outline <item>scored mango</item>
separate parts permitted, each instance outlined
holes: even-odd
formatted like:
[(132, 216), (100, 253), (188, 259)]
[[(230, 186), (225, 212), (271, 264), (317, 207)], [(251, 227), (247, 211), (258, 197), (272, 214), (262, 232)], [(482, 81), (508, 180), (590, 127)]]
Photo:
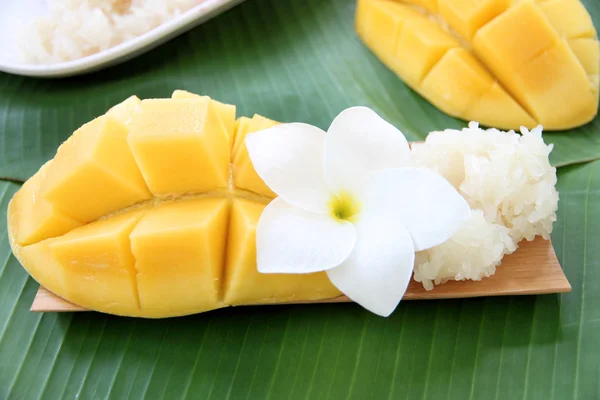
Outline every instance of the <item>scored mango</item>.
[(359, 36), (378, 58), (410, 86), (439, 109), (452, 116), (504, 129), (518, 129), (521, 125), (531, 128), (541, 123), (546, 130), (568, 129), (590, 122), (597, 115), (599, 95), (600, 46), (592, 20), (579, 0), (365, 0), (359, 0), (356, 15), (356, 29)]
[[(341, 294), (329, 281), (326, 274), (260, 274), (257, 269), (255, 244), (256, 226), (263, 209), (275, 195), (258, 176), (251, 163), (244, 141), (247, 134), (274, 126), (279, 123), (257, 115), (232, 121), (230, 132), (225, 128), (224, 115), (210, 98), (177, 90), (171, 99), (140, 99), (133, 96), (112, 108), (104, 115), (78, 129), (58, 150), (56, 155), (22, 186), (10, 202), (8, 212), (8, 227), (11, 246), (17, 258), (34, 279), (60, 297), (85, 308), (120, 315), (154, 318), (186, 315), (234, 305), (309, 301), (336, 297)], [(230, 107), (225, 107), (228, 117), (232, 116)]]

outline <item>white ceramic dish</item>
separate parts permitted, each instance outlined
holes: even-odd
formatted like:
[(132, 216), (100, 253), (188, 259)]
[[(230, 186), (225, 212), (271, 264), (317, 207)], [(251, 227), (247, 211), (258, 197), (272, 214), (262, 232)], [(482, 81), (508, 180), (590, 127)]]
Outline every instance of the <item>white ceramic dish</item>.
[(27, 76), (55, 78), (71, 76), (95, 71), (125, 61), (143, 53), (196, 26), (244, 1), (242, 0), (203, 0), (196, 6), (169, 21), (146, 33), (133, 39), (101, 52), (79, 59), (71, 61), (45, 65), (24, 63), (20, 59), (20, 54), (17, 47), (14, 28), (16, 24), (21, 24), (38, 15), (43, 15), (46, 11), (45, 1), (41, 0), (0, 0), (0, 71)]

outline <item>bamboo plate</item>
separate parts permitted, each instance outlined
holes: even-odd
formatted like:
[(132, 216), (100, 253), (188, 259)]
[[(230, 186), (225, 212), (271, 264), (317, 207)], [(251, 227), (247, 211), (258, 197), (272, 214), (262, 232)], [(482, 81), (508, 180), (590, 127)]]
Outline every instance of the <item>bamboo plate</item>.
[[(563, 293), (571, 292), (571, 287), (562, 270), (551, 243), (538, 237), (532, 242), (523, 241), (515, 253), (504, 258), (502, 264), (497, 269), (496, 274), (481, 281), (451, 281), (445, 284), (437, 286), (432, 291), (426, 291), (421, 284), (412, 279), (403, 300), (414, 300), (462, 298), (489, 296), (520, 295)], [(38, 312), (55, 312), (88, 311), (55, 295), (43, 287), (40, 287), (31, 307), (31, 311)], [(345, 295), (336, 298), (316, 301), (301, 301), (293, 303), (320, 303), (351, 302)]]

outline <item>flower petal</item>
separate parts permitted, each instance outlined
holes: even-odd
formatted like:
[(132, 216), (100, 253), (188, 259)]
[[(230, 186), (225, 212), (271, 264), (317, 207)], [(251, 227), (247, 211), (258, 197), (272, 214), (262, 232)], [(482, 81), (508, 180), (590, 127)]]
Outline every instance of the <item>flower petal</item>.
[(358, 235), (358, 239), (355, 247), (349, 258), (339, 266), (327, 271), (327, 275), (333, 284), (348, 297), (368, 310), (381, 316), (388, 316), (394, 311), (404, 294), (412, 275), (415, 255), (411, 237), (407, 230), (400, 225), (397, 218), (390, 218), (386, 214), (372, 213), (362, 216), (356, 226)]
[(396, 128), (387, 122), (372, 110), (366, 107), (352, 107), (341, 112), (333, 121), (327, 133), (325, 140), (325, 178), (330, 190), (337, 192), (341, 190), (354, 191), (369, 174), (379, 170), (396, 167), (410, 166), (411, 157), (410, 148), (404, 135)]
[(381, 171), (372, 175), (365, 183), (361, 190), (361, 197), (366, 215), (370, 212), (384, 213), (390, 216), (398, 216), (399, 220), (412, 236), (416, 252), (424, 250), (444, 242), (451, 237), (454, 233), (470, 216), (470, 207), (466, 201), (446, 179), (431, 170), (423, 168), (396, 168)]
[(262, 273), (309, 273), (326, 270), (339, 265), (348, 257), (354, 247), (356, 240), (356, 228), (349, 222), (336, 220), (330, 216), (305, 211), (288, 204), (283, 199), (278, 197), (265, 208), (258, 222), (256, 237), (258, 270)]
[(289, 203), (304, 210), (322, 213), (327, 213), (327, 203), (330, 196), (324, 179), (323, 160), (325, 132), (318, 128), (304, 123), (290, 123), (273, 127), (265, 130), (250, 134), (245, 139), (250, 158), (257, 173), (270, 188)]

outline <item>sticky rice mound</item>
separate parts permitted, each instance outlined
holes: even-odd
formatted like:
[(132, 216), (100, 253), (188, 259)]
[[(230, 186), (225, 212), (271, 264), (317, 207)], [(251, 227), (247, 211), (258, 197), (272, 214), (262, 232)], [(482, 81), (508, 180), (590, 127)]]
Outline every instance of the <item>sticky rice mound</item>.
[(504, 255), (514, 252), (517, 247), (509, 234), (509, 229), (504, 226), (487, 221), (481, 210), (471, 210), (471, 215), (464, 225), (447, 241), (428, 250), (417, 253), (414, 274), (414, 279), (422, 283), (425, 289), (430, 290), (437, 284), (445, 283), (449, 280), (479, 280), (494, 274)]
[(514, 252), (522, 239), (532, 240), (538, 235), (548, 239), (555, 219), (559, 196), (555, 188), (556, 180), (556, 169), (550, 165), (549, 156), (553, 145), (546, 145), (542, 138), (542, 126), (537, 127), (530, 131), (521, 127), (521, 134), (511, 131), (506, 132), (495, 129), (482, 129), (474, 122), (462, 130), (448, 130), (431, 133), (423, 144), (413, 145), (413, 157), (418, 166), (433, 169), (445, 177), (467, 201), (473, 211), (471, 217), (459, 231), (445, 243), (417, 254), (415, 269), (415, 279), (423, 284), (426, 289), (432, 289), (434, 284), (444, 283), (448, 280), (480, 279), (492, 275), (504, 255)]

